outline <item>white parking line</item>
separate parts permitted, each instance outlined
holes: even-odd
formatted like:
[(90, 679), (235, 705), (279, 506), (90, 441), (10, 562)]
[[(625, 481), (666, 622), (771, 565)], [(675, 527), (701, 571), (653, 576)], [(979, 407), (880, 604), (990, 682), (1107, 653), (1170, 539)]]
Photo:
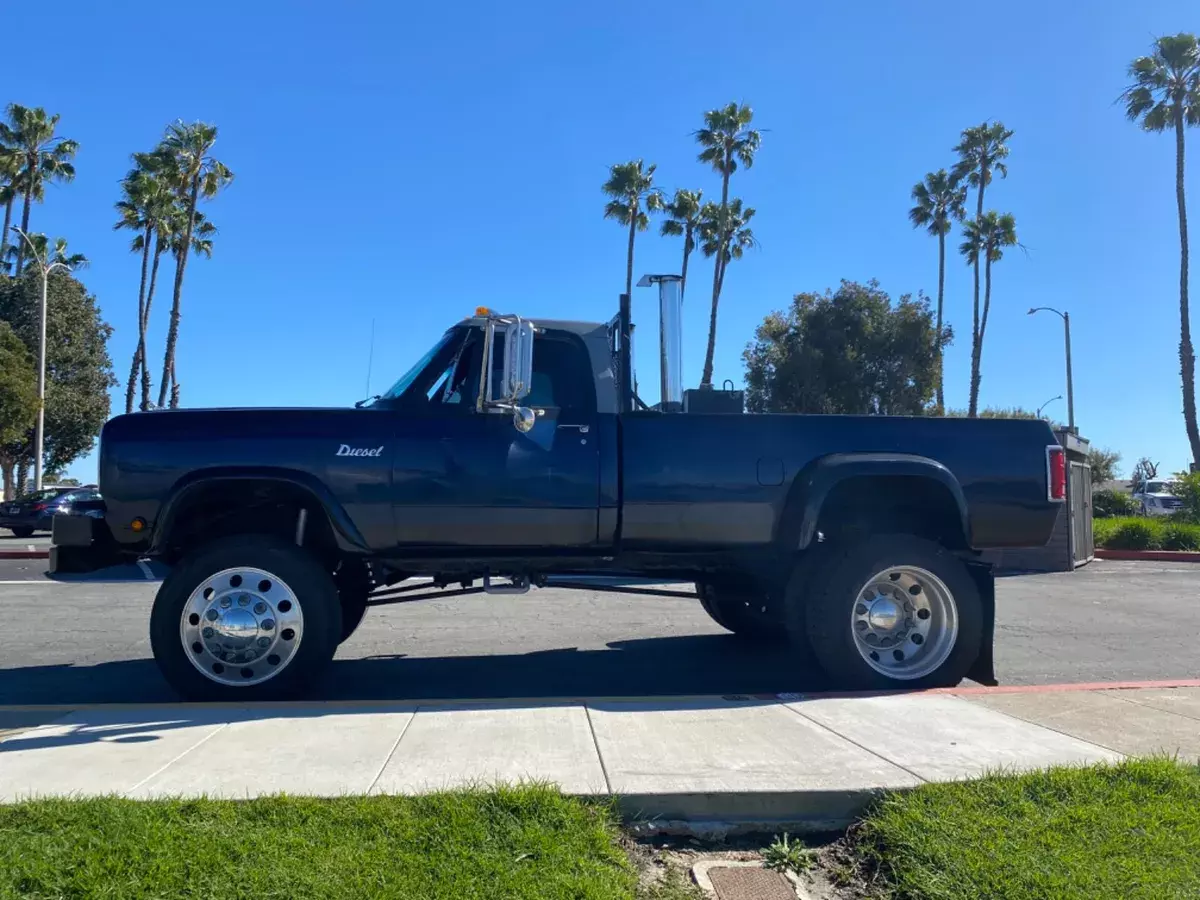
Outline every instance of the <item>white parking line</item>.
[(157, 578), (146, 560), (138, 559), (137, 564), (147, 581), (153, 581)]
[(0, 580), (0, 586), (7, 585), (25, 585), (42, 584), (49, 585), (57, 583), (53, 581), (37, 579), (31, 579), (27, 580)]

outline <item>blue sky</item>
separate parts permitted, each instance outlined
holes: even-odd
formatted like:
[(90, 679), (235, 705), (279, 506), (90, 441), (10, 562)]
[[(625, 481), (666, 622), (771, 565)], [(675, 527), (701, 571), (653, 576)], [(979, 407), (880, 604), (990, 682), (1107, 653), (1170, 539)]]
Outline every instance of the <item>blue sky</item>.
[[(236, 183), (204, 210), (220, 228), (213, 259), (188, 265), (178, 369), (185, 405), (345, 405), (365, 395), (370, 324), (376, 329), (372, 390), (382, 390), (450, 324), (481, 304), (535, 316), (609, 319), (624, 281), (624, 232), (601, 216), (607, 165), (639, 156), (657, 164), (659, 184), (720, 194), (717, 177), (696, 161), (692, 134), (704, 110), (734, 100), (750, 103), (765, 139), (755, 167), (736, 175), (731, 190), (759, 211), (754, 226), (762, 246), (729, 270), (721, 306), (715, 377), (741, 383), (741, 351), (766, 312), (786, 306), (793, 294), (876, 277), (891, 294), (936, 290), (936, 241), (908, 224), (909, 190), (927, 171), (950, 164), (960, 129), (993, 117), (1014, 129), (1009, 178), (988, 189), (987, 206), (1014, 213), (1027, 254), (1012, 251), (997, 267), (983, 370), (982, 403), (1034, 407), (1065, 391), (1060, 320), (1024, 314), (1030, 306), (1053, 305), (1072, 312), (1077, 425), (1094, 442), (1123, 452), (1126, 471), (1143, 454), (1174, 470), (1188, 461), (1178, 377), (1178, 247), (1171, 138), (1142, 134), (1115, 105), (1129, 63), (1158, 34), (1200, 29), (1194, 6), (1178, 2), (1012, 3), (1001, 9), (944, 2), (846, 4), (673, 2), (396, 4), (214, 0), (195, 6), (73, 2), (55, 13), (61, 28), (17, 5), (8, 13), (8, 33), (43, 36), (7, 46), (3, 97), (62, 113), (61, 133), (81, 142), (75, 183), (52, 188), (31, 219), (34, 230), (65, 236), (94, 263), (82, 276), (116, 330), (110, 349), (124, 379), (134, 342), (138, 263), (111, 210), (131, 152), (149, 149), (176, 117), (219, 124), (216, 155), (236, 172)], [(969, 360), (971, 271), (955, 255), (947, 266), (947, 317), (958, 333), (946, 362), (947, 403), (965, 407)], [(708, 311), (698, 288), (685, 308), (685, 384), (699, 382)], [(655, 230), (638, 237), (636, 272), (677, 270), (681, 246)], [(654, 385), (654, 297), (644, 289), (634, 294), (635, 318), (643, 327), (637, 362), (643, 384)], [(170, 292), (158, 296), (151, 329), (157, 379)], [(1192, 170), (1198, 179), (1199, 128), (1190, 133)], [(697, 262), (696, 285), (711, 279), (710, 263)], [(96, 466), (90, 457), (72, 471), (91, 478)], [(1047, 408), (1065, 420), (1064, 401)]]

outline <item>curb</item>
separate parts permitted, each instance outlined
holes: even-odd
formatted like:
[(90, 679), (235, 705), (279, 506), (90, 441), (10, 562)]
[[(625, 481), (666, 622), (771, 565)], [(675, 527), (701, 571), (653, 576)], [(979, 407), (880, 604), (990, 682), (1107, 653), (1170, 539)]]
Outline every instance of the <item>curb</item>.
[(1094, 552), (1096, 559), (1134, 561), (1155, 561), (1178, 562), (1200, 563), (1200, 552), (1186, 551), (1148, 550), (1143, 551), (1096, 548)]
[(49, 559), (49, 549), (18, 550), (0, 549), (0, 560), (9, 559)]

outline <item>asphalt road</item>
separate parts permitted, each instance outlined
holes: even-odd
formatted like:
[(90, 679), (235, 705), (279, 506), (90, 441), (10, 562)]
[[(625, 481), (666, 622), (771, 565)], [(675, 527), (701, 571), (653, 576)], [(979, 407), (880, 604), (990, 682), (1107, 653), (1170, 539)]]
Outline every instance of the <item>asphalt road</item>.
[[(747, 646), (712, 623), (694, 600), (549, 589), (518, 596), (468, 596), (395, 604), (371, 610), (356, 635), (342, 647), (318, 694), (324, 699), (418, 699), (624, 696), (812, 691), (829, 687), (817, 672), (793, 651)], [(1002, 684), (1193, 678), (1200, 675), (1200, 566), (1183, 564), (1096, 562), (1075, 573), (1007, 578), (998, 583), (997, 671)], [(135, 566), (116, 574), (123, 580), (55, 582), (43, 577), (44, 561), (0, 560), (0, 704), (169, 701), (173, 698), (150, 658), (146, 627), (155, 585)]]

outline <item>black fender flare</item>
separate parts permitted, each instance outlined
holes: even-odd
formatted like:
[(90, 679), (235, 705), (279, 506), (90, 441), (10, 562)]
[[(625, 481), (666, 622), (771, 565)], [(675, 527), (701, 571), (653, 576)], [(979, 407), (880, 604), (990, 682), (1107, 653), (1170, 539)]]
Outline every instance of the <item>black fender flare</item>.
[(195, 494), (215, 484), (242, 481), (273, 481), (296, 488), (310, 496), (315, 506), (323, 511), (329, 522), (339, 550), (350, 552), (364, 552), (368, 550), (365, 540), (341, 504), (320, 480), (302, 471), (273, 467), (216, 467), (189, 472), (173, 485), (156, 518), (150, 552), (158, 553), (164, 550), (165, 538), (172, 530), (180, 513)]
[(878, 476), (906, 476), (927, 479), (948, 490), (957, 510), (963, 534), (968, 546), (972, 544), (966, 500), (962, 488), (954, 474), (943, 464), (931, 458), (913, 454), (881, 452), (831, 453), (813, 460), (796, 475), (790, 488), (784, 512), (781, 538), (793, 549), (803, 550), (815, 541), (820, 514), (828, 495), (838, 484), (851, 478)]

